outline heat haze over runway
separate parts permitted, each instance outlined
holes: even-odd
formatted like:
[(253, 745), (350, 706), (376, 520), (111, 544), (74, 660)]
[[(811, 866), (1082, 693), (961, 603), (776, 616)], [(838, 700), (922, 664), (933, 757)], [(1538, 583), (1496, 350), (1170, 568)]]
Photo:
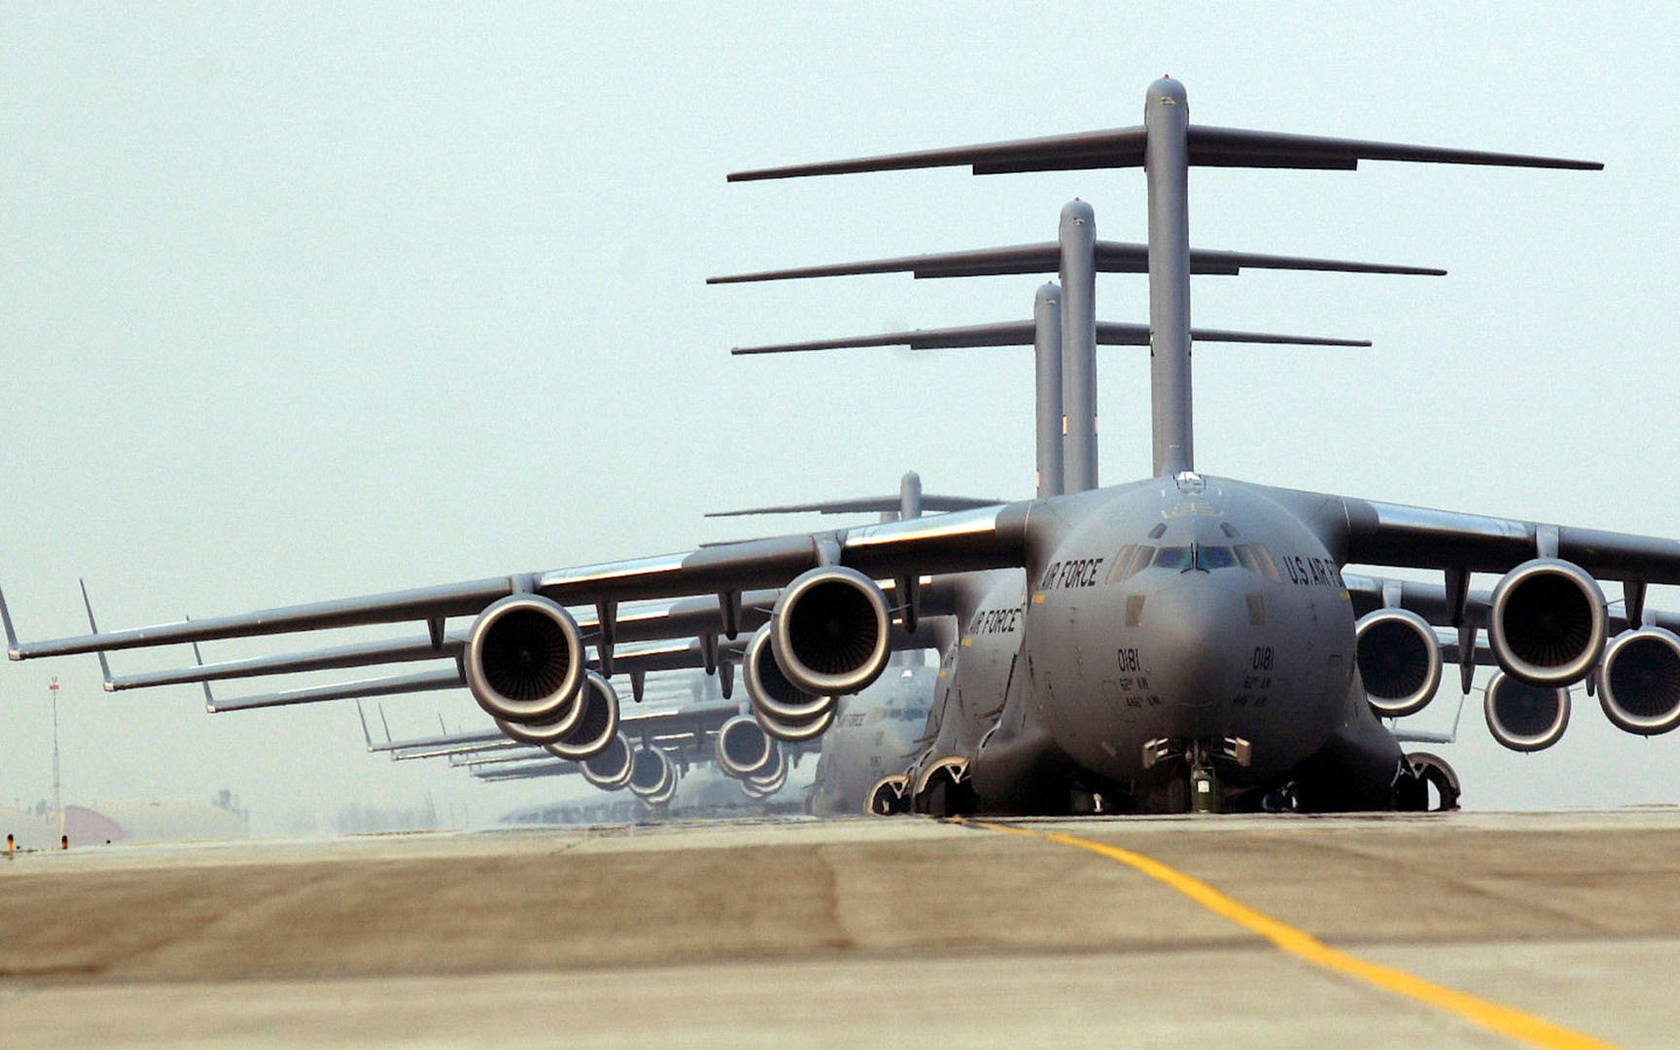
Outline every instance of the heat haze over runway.
[[(917, 819), (630, 826), (181, 847), (120, 847), (22, 855), (0, 867), (0, 1030), (23, 1045), (151, 1044), (548, 1045), (561, 1031), (572, 1046), (676, 1041), (686, 1045), (878, 1045), (907, 1039), (998, 1046), (1065, 1036), (1115, 1045), (1179, 1045), (1215, 1035), (1248, 1046), (1516, 1045), (1462, 1013), (1302, 961), (1165, 884), (1107, 857), (1047, 839)], [(1123, 818), (1010, 824), (1134, 852), (1348, 956), (1574, 1034), (1626, 1046), (1668, 1046), (1679, 1027), (1680, 809), (1328, 818)]]

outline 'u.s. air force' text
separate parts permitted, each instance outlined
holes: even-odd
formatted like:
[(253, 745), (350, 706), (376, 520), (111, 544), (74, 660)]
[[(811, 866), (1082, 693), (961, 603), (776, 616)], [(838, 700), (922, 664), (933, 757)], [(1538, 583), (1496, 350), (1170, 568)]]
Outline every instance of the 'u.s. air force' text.
[(1280, 560), (1291, 583), (1300, 586), (1326, 586), (1340, 588), (1346, 587), (1336, 564), (1329, 559), (1314, 557), (1303, 557), (1296, 555), (1285, 555)]
[(979, 610), (973, 617), (968, 626), (968, 634), (975, 635), (1013, 633), (1017, 630), (1023, 609), (1019, 606)]
[(1099, 571), (1105, 559), (1099, 558), (1076, 559), (1051, 563), (1043, 572), (1037, 588), (1040, 592), (1054, 589), (1095, 586), (1098, 581)]

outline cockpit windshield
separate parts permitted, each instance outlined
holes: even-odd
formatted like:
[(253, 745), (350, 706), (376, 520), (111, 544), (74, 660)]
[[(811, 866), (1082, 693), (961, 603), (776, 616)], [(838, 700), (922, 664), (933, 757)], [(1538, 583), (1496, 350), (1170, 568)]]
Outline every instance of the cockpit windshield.
[(1280, 575), (1270, 553), (1263, 544), (1243, 544), (1232, 547), (1228, 546), (1195, 544), (1191, 546), (1154, 547), (1149, 545), (1126, 545), (1117, 553), (1109, 578), (1110, 584), (1126, 580), (1147, 568), (1181, 571), (1199, 570), (1210, 571), (1235, 567), (1246, 569), (1268, 580), (1279, 581)]

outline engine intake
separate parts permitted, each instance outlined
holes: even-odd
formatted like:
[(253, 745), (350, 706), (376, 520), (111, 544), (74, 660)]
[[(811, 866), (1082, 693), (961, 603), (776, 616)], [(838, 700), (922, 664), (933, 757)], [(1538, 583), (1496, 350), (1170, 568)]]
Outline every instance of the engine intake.
[(1385, 607), (1361, 617), (1356, 626), (1356, 659), (1371, 710), (1379, 717), (1398, 718), (1418, 713), (1433, 699), (1443, 674), (1442, 657), (1434, 632), (1422, 617), (1412, 611)]
[(587, 675), (576, 705), (582, 712), (572, 729), (559, 739), (545, 744), (546, 749), (557, 757), (580, 762), (598, 754), (609, 746), (616, 737), (619, 724), (620, 705), (616, 692), (608, 680), (598, 673), (591, 670)]
[(485, 609), (471, 628), (463, 660), (468, 687), (479, 706), (493, 717), (519, 723), (555, 723), (575, 699), (584, 675), (585, 659), (581, 632), (570, 614), (557, 603), (538, 595), (522, 594), (506, 596)]
[(1565, 686), (1582, 680), (1598, 661), (1607, 637), (1607, 617), (1604, 596), (1596, 581), (1576, 564), (1556, 559), (1535, 559), (1519, 565), (1502, 577), (1490, 597), (1489, 644), (1503, 671), (1535, 686)]
[(752, 716), (741, 715), (727, 721), (720, 727), (715, 746), (716, 761), (720, 770), (732, 778), (741, 779), (756, 775), (774, 764), (776, 744)]
[(1503, 673), (1496, 673), (1487, 685), (1484, 700), (1484, 713), (1489, 730), (1497, 742), (1509, 749), (1521, 752), (1533, 752), (1552, 746), (1564, 735), (1570, 716), (1570, 698), (1567, 688), (1534, 686)]
[(804, 572), (783, 589), (775, 604), (770, 627), (775, 660), (784, 676), (799, 691), (817, 696), (852, 694), (868, 686), (882, 673), (888, 660), (891, 617), (884, 594), (872, 580), (853, 569), (828, 565)]
[(632, 773), (632, 753), (629, 743), (622, 734), (615, 734), (604, 749), (581, 763), (581, 774), (588, 783), (603, 790), (614, 791), (627, 787)]
[(1648, 627), (1622, 633), (1609, 643), (1602, 662), (1599, 695), (1601, 706), (1610, 721), (1623, 731), (1648, 736), (1666, 733), (1680, 726), (1680, 636), (1661, 628)]

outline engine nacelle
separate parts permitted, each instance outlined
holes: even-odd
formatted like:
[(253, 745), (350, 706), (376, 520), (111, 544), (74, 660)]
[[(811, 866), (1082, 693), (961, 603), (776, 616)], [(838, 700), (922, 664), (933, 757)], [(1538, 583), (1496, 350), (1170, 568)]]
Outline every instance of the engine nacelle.
[(772, 788), (761, 787), (751, 780), (743, 780), (738, 783), (742, 794), (754, 801), (761, 801), (771, 796), (780, 787)]
[(715, 744), (715, 754), (719, 769), (730, 778), (741, 779), (756, 775), (774, 764), (776, 743), (751, 716), (741, 715), (726, 721), (720, 728)]
[(1663, 628), (1647, 627), (1619, 634), (1607, 647), (1602, 661), (1599, 683), (1599, 700), (1606, 715), (1613, 724), (1627, 732), (1649, 736), (1668, 732), (1680, 725), (1680, 636)]
[(1516, 566), (1497, 583), (1491, 597), (1488, 628), (1490, 647), (1504, 672), (1536, 686), (1565, 686), (1582, 680), (1597, 663), (1605, 645), (1608, 621), (1605, 599), (1596, 581), (1578, 565), (1557, 559), (1535, 559)]
[(833, 695), (814, 695), (800, 691), (783, 674), (775, 658), (770, 626), (766, 625), (754, 634), (742, 656), (743, 676), (754, 716), (766, 733), (778, 739), (793, 742), (809, 739), (821, 734), (833, 720), (838, 701)]
[(836, 706), (829, 706), (817, 717), (804, 723), (789, 723), (773, 718), (760, 709), (754, 708), (753, 717), (769, 736), (786, 743), (800, 743), (820, 737), (832, 724), (836, 716)]
[(562, 606), (536, 594), (516, 594), (495, 601), (481, 613), (471, 629), (463, 658), (466, 682), (477, 704), (493, 717), (512, 722), (553, 724), (563, 720), (583, 681), (585, 657), (580, 629)]
[(589, 671), (576, 703), (580, 713), (575, 725), (560, 739), (546, 743), (545, 748), (557, 757), (580, 762), (598, 754), (609, 746), (618, 734), (620, 707), (618, 696), (609, 681), (597, 672)]
[(1433, 698), (1439, 686), (1443, 671), (1441, 652), (1434, 631), (1421, 616), (1408, 610), (1384, 607), (1361, 617), (1356, 626), (1356, 659), (1370, 707), (1378, 717), (1398, 718), (1420, 712)]
[(635, 749), (632, 754), (631, 775), (628, 785), (630, 791), (646, 805), (655, 806), (668, 802), (674, 795), (679, 779), (676, 768), (664, 751), (655, 747), (642, 746)]
[(856, 693), (878, 679), (890, 656), (891, 615), (884, 594), (874, 582), (856, 570), (840, 566), (824, 566), (803, 573), (782, 589), (773, 609), (770, 627), (775, 660), (783, 675), (799, 691), (816, 696), (835, 696)]
[(778, 746), (774, 748), (771, 760), (761, 771), (747, 778), (747, 782), (767, 793), (773, 793), (781, 788), (786, 782), (790, 766), (788, 755), (785, 750)]
[(1571, 706), (1568, 688), (1535, 686), (1503, 673), (1496, 673), (1485, 688), (1484, 714), (1490, 732), (1498, 743), (1509, 749), (1522, 752), (1533, 752), (1552, 746), (1563, 736), (1568, 724)]
[(627, 787), (632, 773), (632, 749), (623, 734), (615, 734), (604, 749), (580, 763), (581, 774), (588, 783), (603, 790), (614, 791)]

